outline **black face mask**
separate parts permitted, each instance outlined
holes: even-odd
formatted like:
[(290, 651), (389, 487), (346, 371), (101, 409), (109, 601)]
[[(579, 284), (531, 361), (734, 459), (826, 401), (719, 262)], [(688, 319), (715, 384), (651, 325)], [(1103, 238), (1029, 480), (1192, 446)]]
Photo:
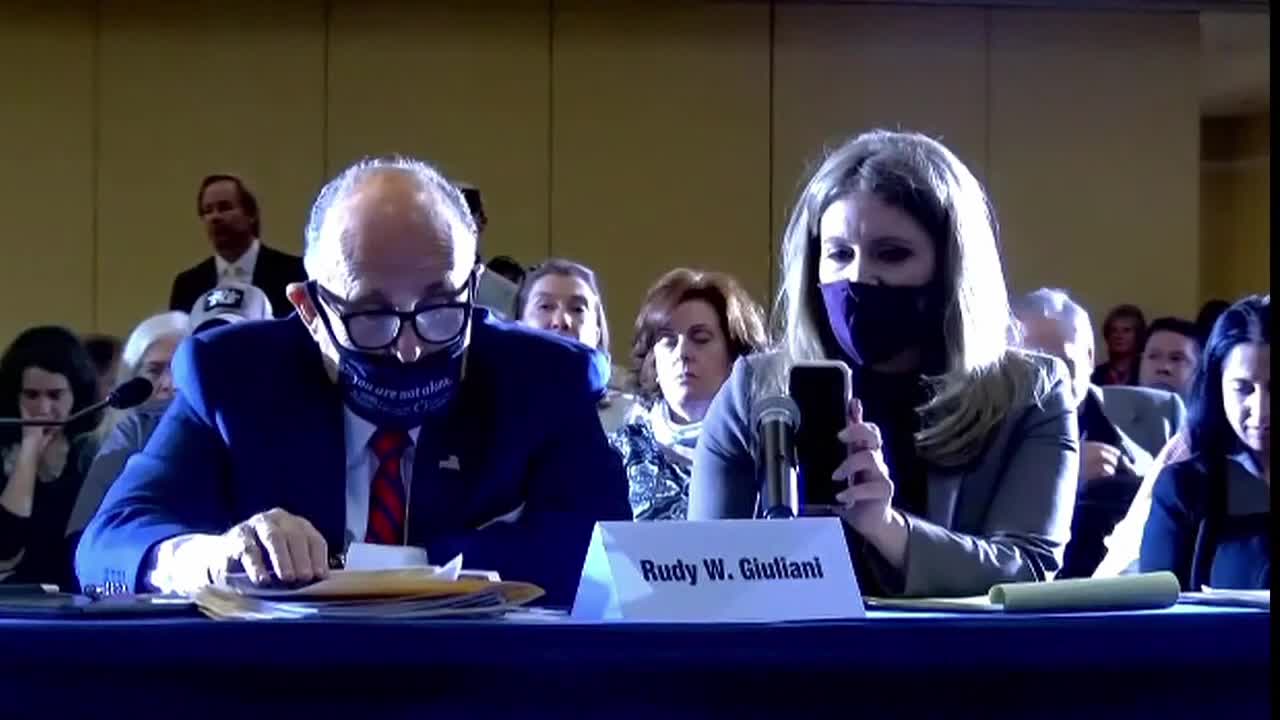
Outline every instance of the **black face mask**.
[(840, 347), (855, 364), (863, 366), (883, 363), (910, 348), (931, 345), (935, 335), (941, 332), (940, 312), (930, 285), (919, 287), (899, 287), (843, 281), (820, 284), (830, 328)]

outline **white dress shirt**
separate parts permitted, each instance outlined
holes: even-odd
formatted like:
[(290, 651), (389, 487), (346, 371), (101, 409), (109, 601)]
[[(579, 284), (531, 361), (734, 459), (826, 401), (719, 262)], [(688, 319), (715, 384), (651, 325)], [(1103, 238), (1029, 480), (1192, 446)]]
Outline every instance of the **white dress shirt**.
[(233, 263), (229, 262), (219, 255), (215, 253), (214, 257), (218, 281), (220, 283), (227, 280), (238, 281), (248, 284), (252, 284), (253, 275), (260, 252), (261, 244), (259, 238), (254, 238), (248, 249)]
[[(344, 433), (346, 453), (345, 475), (346, 479), (346, 495), (345, 546), (354, 541), (363, 542), (367, 531), (371, 485), (378, 463), (377, 457), (370, 445), (370, 441), (377, 427), (344, 406)], [(405, 485), (406, 509), (406, 533), (410, 518), (408, 509), (413, 465), (420, 428), (412, 428), (408, 433), (412, 442), (405, 450), (401, 459), (401, 475)]]

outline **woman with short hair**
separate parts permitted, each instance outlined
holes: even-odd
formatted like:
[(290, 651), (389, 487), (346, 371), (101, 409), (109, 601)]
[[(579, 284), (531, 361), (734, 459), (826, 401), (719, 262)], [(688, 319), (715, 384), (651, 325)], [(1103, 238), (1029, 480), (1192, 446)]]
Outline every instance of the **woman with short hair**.
[(694, 453), (706, 411), (738, 358), (764, 349), (767, 342), (763, 310), (731, 276), (680, 268), (667, 273), (649, 290), (636, 320), (632, 357), (632, 385), (641, 409), (623, 426), (610, 435), (610, 441), (621, 454), (630, 485), (630, 500), (635, 520), (684, 520), (688, 510), (688, 489)]
[[(606, 358), (610, 358), (610, 338), (604, 302), (596, 274), (591, 268), (570, 260), (555, 258), (546, 261), (526, 272), (516, 297), (516, 318), (522, 324), (570, 338), (600, 351)], [(635, 400), (624, 391), (621, 374), (613, 368), (608, 389), (599, 402), (598, 409), (603, 428), (608, 434), (626, 422)]]

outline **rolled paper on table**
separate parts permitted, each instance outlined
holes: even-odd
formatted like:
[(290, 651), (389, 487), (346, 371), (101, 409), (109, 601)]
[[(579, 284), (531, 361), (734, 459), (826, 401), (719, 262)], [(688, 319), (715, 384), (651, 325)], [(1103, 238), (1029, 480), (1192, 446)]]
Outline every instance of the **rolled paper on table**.
[(1005, 612), (1041, 612), (1061, 610), (1105, 610), (1154, 609), (1170, 607), (1177, 603), (1180, 590), (1178, 579), (1173, 573), (1163, 571), (1108, 578), (1085, 578), (1043, 582), (1004, 583), (993, 586), (988, 594), (991, 604), (1003, 606)]

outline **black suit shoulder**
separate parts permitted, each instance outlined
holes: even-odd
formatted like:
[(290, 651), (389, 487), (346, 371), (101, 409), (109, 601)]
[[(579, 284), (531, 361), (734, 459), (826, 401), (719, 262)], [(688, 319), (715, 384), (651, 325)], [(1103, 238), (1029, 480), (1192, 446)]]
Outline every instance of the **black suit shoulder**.
[(171, 310), (190, 312), (193, 306), (200, 295), (211, 288), (216, 281), (216, 267), (214, 258), (210, 257), (193, 266), (180, 272), (175, 276), (171, 291), (169, 306)]
[(285, 252), (264, 244), (260, 246), (258, 262), (266, 262), (278, 268), (283, 268), (293, 270), (297, 270), (304, 275), (303, 265), (303, 261), (302, 257)]
[(270, 247), (264, 244), (260, 248), (254, 273), (253, 284), (264, 291), (271, 303), (274, 316), (280, 318), (288, 316), (292, 311), (292, 307), (287, 297), (286, 289), (289, 284), (297, 282), (305, 282), (307, 278), (302, 258)]
[(1159, 472), (1153, 492), (1158, 493), (1170, 500), (1176, 500), (1177, 504), (1190, 511), (1203, 513), (1212, 481), (1209, 464), (1202, 455), (1195, 455), (1187, 459), (1168, 465)]

